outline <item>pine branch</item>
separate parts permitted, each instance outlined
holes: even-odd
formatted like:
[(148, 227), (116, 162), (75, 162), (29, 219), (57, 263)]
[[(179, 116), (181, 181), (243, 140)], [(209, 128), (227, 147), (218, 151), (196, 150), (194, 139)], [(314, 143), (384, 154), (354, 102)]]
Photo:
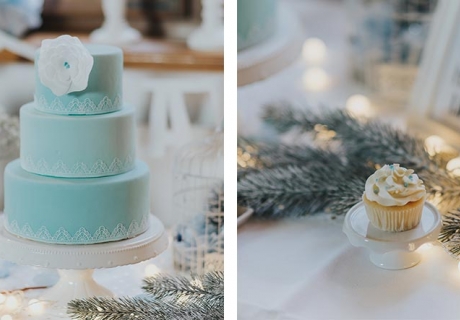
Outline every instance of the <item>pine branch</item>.
[(420, 170), (419, 175), (425, 183), (428, 195), (428, 200), (434, 204), (440, 212), (444, 214), (457, 208), (460, 208), (460, 178), (451, 176), (444, 168), (442, 168), (432, 166), (421, 171)]
[(176, 303), (180, 303), (182, 301), (192, 302), (199, 305), (205, 302), (204, 308), (215, 308), (223, 310), (224, 298), (224, 281), (223, 272), (210, 272), (202, 276), (193, 276), (191, 280), (185, 277), (165, 275), (160, 275), (145, 279), (143, 289), (157, 299), (162, 299), (169, 298)]
[(215, 272), (209, 272), (200, 277), (202, 282), (203, 288), (212, 293), (219, 296), (224, 297), (224, 272), (217, 271)]
[(306, 117), (305, 112), (289, 107), (282, 103), (275, 105), (268, 105), (264, 110), (262, 115), (262, 119), (268, 124), (274, 127), (279, 133), (283, 133), (289, 131), (295, 127), (299, 127), (304, 128), (308, 131), (312, 130), (314, 125), (315, 125), (310, 118)]
[(343, 213), (349, 205), (358, 202), (364, 189), (364, 183), (372, 169), (367, 167), (351, 166), (344, 164), (336, 157), (332, 165), (326, 166), (321, 162), (311, 162), (306, 166), (299, 166), (295, 165), (265, 169), (247, 174), (238, 184), (238, 196), (239, 204), (257, 208), (256, 215), (260, 217), (267, 217), (280, 218), (286, 216), (300, 216), (330, 209), (339, 214)]
[(354, 117), (346, 110), (341, 109), (325, 110), (320, 114), (316, 114), (308, 110), (297, 110), (287, 104), (283, 106), (268, 106), (265, 111), (264, 118), (267, 124), (271, 125), (281, 133), (297, 128), (305, 132), (314, 132), (315, 126), (319, 124), (337, 133), (333, 140), (339, 140), (348, 156), (363, 163), (370, 161), (380, 164), (393, 163), (399, 163), (404, 166), (413, 168), (414, 170), (419, 171), (430, 163), (429, 155), (425, 151), (423, 142), (392, 126), (378, 121), (369, 121), (359, 120)]
[(292, 164), (307, 165), (311, 162), (321, 162), (325, 165), (330, 164), (336, 164), (337, 160), (343, 161), (343, 154), (341, 154), (337, 151), (333, 151), (328, 149), (320, 149), (308, 147), (300, 145), (268, 144), (261, 147), (258, 156), (259, 158), (266, 167), (278, 167), (292, 165)]
[(460, 255), (460, 213), (459, 209), (454, 211), (443, 217), (443, 225), (440, 233), (438, 239), (441, 243), (446, 251), (450, 253), (454, 258), (458, 259)]
[(147, 298), (122, 298), (118, 299), (106, 298), (94, 298), (74, 300), (68, 304), (68, 314), (72, 319), (87, 320), (110, 320), (141, 319), (172, 320), (178, 319), (193, 320), (215, 320), (224, 319), (224, 272), (210, 272), (200, 276), (195, 276), (190, 280), (185, 277), (164, 275), (145, 279), (143, 289), (151, 295)]
[(333, 151), (321, 146), (314, 148), (302, 145), (292, 145), (246, 142), (254, 152), (250, 155), (256, 159), (259, 166), (238, 171), (238, 200), (240, 205), (256, 208), (256, 216), (277, 218), (287, 216), (298, 216), (328, 210), (338, 214), (345, 212), (353, 205), (360, 200), (367, 177), (384, 164), (397, 163), (414, 170), (424, 180), (430, 200), (444, 213), (460, 206), (460, 178), (450, 176), (437, 158), (431, 158), (425, 149), (423, 141), (389, 125), (376, 121), (364, 121), (353, 118), (346, 110), (327, 110), (320, 114), (297, 110), (288, 106), (275, 107), (269, 105), (263, 118), (281, 133), (295, 129), (300, 132), (317, 132), (318, 126), (336, 131), (332, 139), (340, 143), (340, 147)]
[(209, 320), (222, 319), (219, 312), (207, 309), (198, 305), (190, 304), (184, 304), (180, 306), (167, 302), (138, 298), (122, 298), (118, 299), (108, 298), (87, 298), (89, 299), (72, 300), (68, 306), (68, 314), (72, 319), (89, 320), (114, 320), (137, 319), (175, 320), (184, 319), (205, 319)]

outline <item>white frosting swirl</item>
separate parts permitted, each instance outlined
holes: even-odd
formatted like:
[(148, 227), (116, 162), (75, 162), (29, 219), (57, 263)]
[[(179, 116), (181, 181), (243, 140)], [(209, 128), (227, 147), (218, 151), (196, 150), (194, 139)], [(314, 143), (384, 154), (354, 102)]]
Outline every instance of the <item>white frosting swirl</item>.
[(365, 185), (365, 194), (368, 200), (376, 202), (383, 206), (402, 206), (420, 199), (426, 195), (426, 191), (422, 181), (412, 169), (401, 168), (399, 164), (394, 164), (392, 165), (385, 165), (368, 178)]

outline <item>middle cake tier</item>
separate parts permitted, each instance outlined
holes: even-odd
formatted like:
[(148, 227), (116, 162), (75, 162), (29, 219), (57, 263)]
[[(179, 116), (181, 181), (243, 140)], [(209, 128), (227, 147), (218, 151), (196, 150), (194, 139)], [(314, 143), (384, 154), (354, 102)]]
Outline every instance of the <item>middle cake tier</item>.
[(129, 172), (119, 175), (94, 179), (72, 179), (48, 177), (29, 173), (21, 168), (19, 160), (15, 160), (7, 165), (5, 172), (5, 215), (7, 221), (5, 225), (8, 231), (18, 236), (36, 241), (60, 244), (89, 244), (127, 239), (138, 235), (146, 230), (148, 226), (149, 207), (149, 170), (146, 164), (140, 161), (136, 161), (135, 168)]
[(100, 115), (84, 116), (71, 116), (55, 115), (35, 110), (33, 102), (23, 106), (20, 112), (21, 164), (22, 168), (30, 172), (42, 175), (73, 178), (96, 177), (115, 175), (129, 171), (134, 167), (135, 159), (135, 132), (134, 113), (132, 108), (124, 108), (119, 111)]

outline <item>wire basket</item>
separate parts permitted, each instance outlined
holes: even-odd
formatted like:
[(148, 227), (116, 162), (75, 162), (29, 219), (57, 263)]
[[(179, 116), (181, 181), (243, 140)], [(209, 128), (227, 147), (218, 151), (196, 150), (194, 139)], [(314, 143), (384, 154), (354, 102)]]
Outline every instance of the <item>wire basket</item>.
[(414, 84), (433, 13), (437, 4), (437, 0), (346, 0), (351, 24), (351, 34), (350, 38), (352, 74), (355, 79), (363, 83), (373, 92), (377, 94), (380, 98), (405, 104)]
[(224, 264), (224, 207), (223, 132), (216, 132), (215, 134), (197, 143), (190, 144), (180, 150), (176, 157), (174, 165), (174, 183), (173, 208), (180, 217), (180, 221), (173, 230), (173, 254), (175, 268), (181, 272), (197, 274), (202, 274), (208, 271), (223, 270)]

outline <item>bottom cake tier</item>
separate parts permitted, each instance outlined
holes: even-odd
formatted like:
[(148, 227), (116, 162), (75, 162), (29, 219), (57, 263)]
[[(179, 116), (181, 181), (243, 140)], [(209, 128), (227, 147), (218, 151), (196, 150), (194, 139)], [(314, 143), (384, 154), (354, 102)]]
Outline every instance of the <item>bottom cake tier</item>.
[(137, 161), (133, 170), (122, 174), (108, 177), (84, 179), (47, 177), (29, 173), (21, 168), (19, 159), (8, 164), (5, 170), (5, 228), (11, 233), (21, 237), (37, 241), (58, 244), (90, 244), (127, 239), (137, 236), (146, 230), (148, 226), (149, 204), (149, 169), (143, 162)]

